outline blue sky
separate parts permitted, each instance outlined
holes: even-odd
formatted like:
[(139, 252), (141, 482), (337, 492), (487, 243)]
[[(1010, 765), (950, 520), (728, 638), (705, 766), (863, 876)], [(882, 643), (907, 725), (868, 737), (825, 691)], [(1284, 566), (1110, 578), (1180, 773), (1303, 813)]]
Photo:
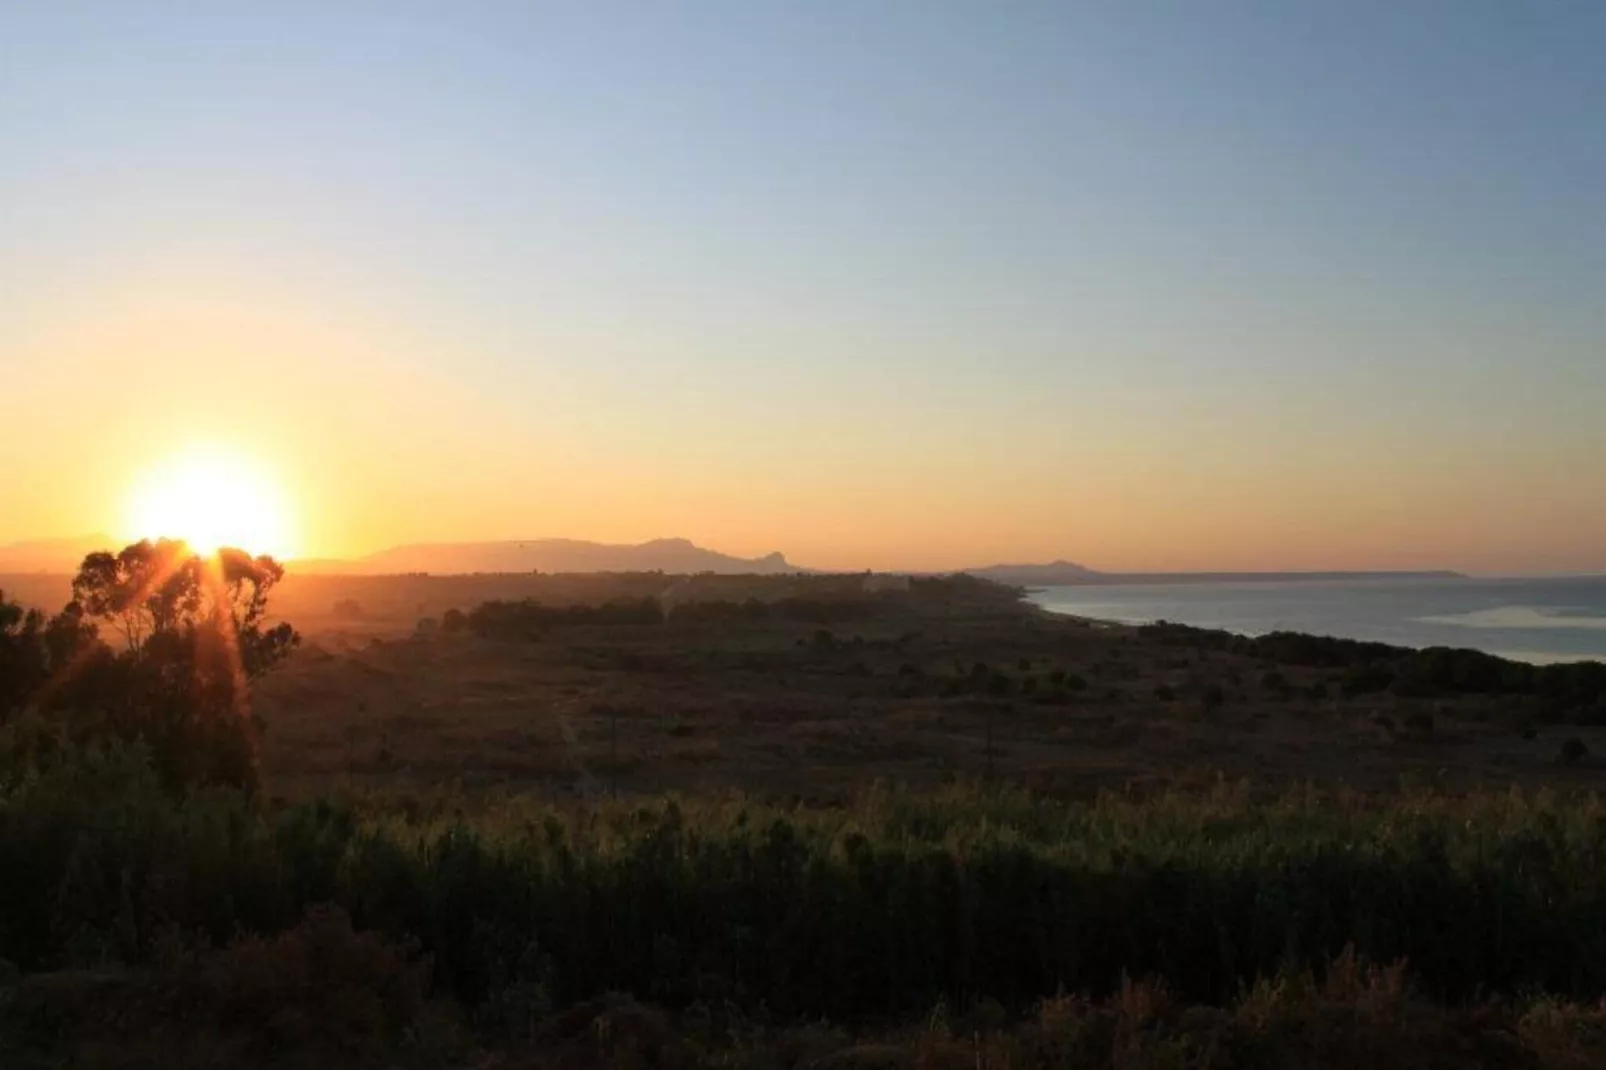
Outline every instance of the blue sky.
[[(89, 419), (88, 441), (45, 448), (29, 470), (0, 476), (1, 538), (114, 524), (95, 512), (129, 473), (194, 434), (274, 457), (305, 502), (308, 548), (342, 553), (406, 539), (560, 535), (617, 539), (672, 534), (834, 565), (962, 565), (995, 558), (1078, 557), (1109, 567), (1445, 565), (1500, 572), (1604, 568), (1606, 352), (1606, 7), (1591, 3), (1228, 3), (37, 4), (0, 9), (0, 371), (34, 441), (68, 418)], [(77, 492), (50, 473), (84, 470)]]

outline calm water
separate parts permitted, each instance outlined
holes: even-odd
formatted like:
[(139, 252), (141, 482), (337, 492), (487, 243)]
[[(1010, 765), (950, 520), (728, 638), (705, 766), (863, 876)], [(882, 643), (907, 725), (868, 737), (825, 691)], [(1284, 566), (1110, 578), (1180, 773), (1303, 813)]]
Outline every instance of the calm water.
[(1399, 645), (1469, 647), (1533, 662), (1606, 658), (1606, 576), (1570, 579), (1394, 581), (1295, 583), (1156, 584), (1041, 588), (1030, 599), (1050, 611), (1129, 623), (1164, 620), (1249, 634), (1283, 630), (1386, 642)]

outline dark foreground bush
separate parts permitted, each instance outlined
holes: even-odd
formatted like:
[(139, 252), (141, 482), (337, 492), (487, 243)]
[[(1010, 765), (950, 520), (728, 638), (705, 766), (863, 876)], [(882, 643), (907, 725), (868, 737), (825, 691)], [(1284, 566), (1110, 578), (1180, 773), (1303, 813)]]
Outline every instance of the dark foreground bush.
[(109, 961), (146, 962), (169, 926), (222, 944), (241, 932), (270, 936), (296, 926), (312, 904), (337, 904), (359, 929), (418, 942), (435, 963), (435, 983), (473, 1009), (499, 1001), (525, 1007), (560, 1006), (614, 989), (674, 1007), (716, 998), (789, 1015), (859, 1016), (965, 1005), (984, 995), (1014, 1009), (1058, 991), (1113, 992), (1125, 976), (1161, 977), (1180, 998), (1219, 1002), (1286, 965), (1319, 965), (1349, 944), (1374, 962), (1406, 958), (1430, 995), (1538, 991), (1593, 1000), (1606, 992), (1606, 809), (1598, 800), (1502, 795), (1460, 800), (1415, 796), (1386, 804), (1302, 796), (1260, 805), (1235, 792), (1070, 806), (965, 790), (922, 796), (876, 792), (849, 809), (783, 809), (737, 800), (672, 801), (567, 810), (519, 802), (477, 819), (407, 819), (330, 802), (276, 810), (221, 791), (172, 802), (134, 752), (103, 750), (13, 782), (0, 807), (0, 955), (27, 972)]
[(176, 1070), (230, 1066), (333, 1068), (518, 1067), (533, 1070), (616, 1068), (799, 1070), (1013, 1070), (1020, 1067), (1115, 1067), (1131, 1070), (1232, 1067), (1241, 1070), (1462, 1070), (1574, 1070), (1606, 1064), (1606, 1010), (1542, 998), (1448, 1006), (1422, 998), (1401, 965), (1380, 970), (1346, 952), (1316, 971), (1289, 970), (1262, 980), (1223, 1006), (1190, 1004), (1159, 981), (1125, 981), (1107, 998), (1057, 994), (1014, 1014), (986, 999), (962, 1010), (942, 1002), (916, 1018), (849, 1028), (820, 1020), (790, 1021), (718, 1001), (669, 1012), (619, 992), (525, 1015), (509, 1033), (476, 1028), (446, 998), (421, 999), (422, 964), (371, 934), (356, 934), (338, 911), (318, 911), (295, 930), (271, 942), (245, 939), (230, 947), (168, 956), (140, 970), (76, 971), (0, 981), (0, 1058), (7, 1067), (99, 1070), (159, 1066)]

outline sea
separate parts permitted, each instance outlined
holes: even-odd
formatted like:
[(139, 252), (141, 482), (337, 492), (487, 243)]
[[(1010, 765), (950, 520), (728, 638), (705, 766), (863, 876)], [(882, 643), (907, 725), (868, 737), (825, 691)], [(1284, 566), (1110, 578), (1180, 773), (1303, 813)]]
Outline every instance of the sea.
[(1539, 664), (1585, 660), (1606, 660), (1606, 575), (1574, 578), (1472, 579), (1374, 579), (1351, 581), (1269, 581), (1070, 586), (1034, 588), (1028, 597), (1048, 611), (1136, 625), (1161, 620), (1252, 635), (1281, 630), (1382, 642), (1409, 647), (1465, 647)]

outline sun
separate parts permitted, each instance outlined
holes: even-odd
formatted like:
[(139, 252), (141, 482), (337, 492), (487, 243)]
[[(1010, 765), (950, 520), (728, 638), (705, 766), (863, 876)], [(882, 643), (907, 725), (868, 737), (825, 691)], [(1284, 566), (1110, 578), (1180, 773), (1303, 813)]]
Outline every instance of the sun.
[(284, 559), (295, 550), (289, 510), (275, 482), (260, 468), (244, 458), (212, 449), (191, 451), (152, 470), (134, 485), (129, 497), (126, 525), (133, 537), (181, 539), (197, 552), (210, 554), (225, 546)]

